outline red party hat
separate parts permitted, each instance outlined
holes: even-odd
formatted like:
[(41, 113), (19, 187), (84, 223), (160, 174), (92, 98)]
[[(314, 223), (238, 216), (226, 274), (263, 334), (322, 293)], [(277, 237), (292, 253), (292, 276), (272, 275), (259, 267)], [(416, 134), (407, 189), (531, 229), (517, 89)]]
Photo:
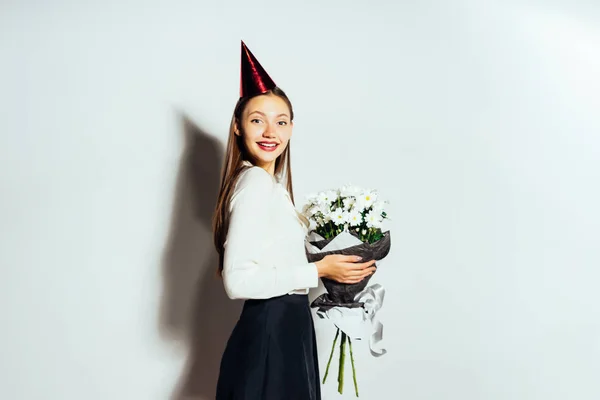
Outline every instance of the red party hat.
[(240, 97), (252, 96), (264, 93), (277, 86), (247, 47), (243, 41), (241, 41), (241, 64), (240, 87)]

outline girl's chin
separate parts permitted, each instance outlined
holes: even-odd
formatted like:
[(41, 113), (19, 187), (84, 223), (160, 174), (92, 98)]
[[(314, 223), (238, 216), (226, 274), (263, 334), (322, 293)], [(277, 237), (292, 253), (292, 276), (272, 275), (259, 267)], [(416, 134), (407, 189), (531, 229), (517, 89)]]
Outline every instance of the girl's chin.
[(268, 159), (258, 158), (260, 159), (256, 159), (256, 161), (255, 165), (262, 166), (268, 165), (274, 162), (276, 160), (274, 159)]
[(262, 153), (256, 154), (254, 155), (257, 162), (268, 163), (275, 161), (280, 154), (272, 153), (260, 152)]

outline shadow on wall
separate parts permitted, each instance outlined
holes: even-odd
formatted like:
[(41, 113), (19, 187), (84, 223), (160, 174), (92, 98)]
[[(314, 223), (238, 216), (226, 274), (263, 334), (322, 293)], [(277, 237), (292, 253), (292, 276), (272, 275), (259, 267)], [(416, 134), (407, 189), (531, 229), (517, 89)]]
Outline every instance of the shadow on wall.
[(225, 293), (221, 279), (216, 274), (218, 256), (213, 245), (211, 221), (217, 197), (224, 151), (220, 143), (197, 126), (185, 115), (181, 115), (181, 119), (184, 138), (184, 151), (181, 159), (173, 205), (170, 232), (163, 256), (162, 268), (164, 284), (160, 314), (160, 331), (163, 338), (185, 343), (189, 352), (186, 365), (171, 398), (173, 400), (214, 399), (221, 356), (229, 336), (241, 312), (242, 302), (230, 300)]

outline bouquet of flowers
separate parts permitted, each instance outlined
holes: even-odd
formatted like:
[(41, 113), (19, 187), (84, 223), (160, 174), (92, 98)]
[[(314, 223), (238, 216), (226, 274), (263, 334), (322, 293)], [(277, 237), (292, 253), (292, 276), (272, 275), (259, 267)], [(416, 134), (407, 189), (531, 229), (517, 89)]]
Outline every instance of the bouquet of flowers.
[[(363, 189), (349, 184), (339, 189), (325, 191), (310, 196), (302, 211), (304, 216), (310, 221), (310, 232), (306, 244), (306, 251), (309, 262), (315, 262), (330, 254), (359, 255), (364, 260), (381, 260), (389, 253), (391, 244), (389, 231), (382, 231), (383, 220), (389, 219), (386, 209), (387, 202), (380, 200), (377, 191)], [(323, 380), (325, 384), (337, 341), (341, 331), (338, 377), (338, 393), (343, 393), (345, 351), (347, 341), (351, 360), (355, 393), (358, 398), (358, 388), (351, 339), (363, 337), (343, 317), (351, 315), (356, 317), (358, 311), (363, 321), (370, 321), (375, 330), (370, 341), (372, 355), (384, 355), (385, 350), (378, 353), (373, 350), (374, 344), (381, 339), (383, 326), (374, 318), (376, 311), (382, 306), (384, 291), (379, 284), (367, 288), (371, 275), (358, 283), (352, 284), (341, 283), (325, 278), (321, 279), (327, 291), (312, 302), (311, 307), (318, 308), (318, 315), (322, 318), (333, 319), (337, 329)]]

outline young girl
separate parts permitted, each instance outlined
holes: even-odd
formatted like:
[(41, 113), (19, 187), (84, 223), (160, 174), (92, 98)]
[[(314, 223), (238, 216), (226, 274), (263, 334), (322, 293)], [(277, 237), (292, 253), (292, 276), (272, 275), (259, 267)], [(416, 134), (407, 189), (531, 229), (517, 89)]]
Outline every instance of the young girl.
[(308, 221), (296, 211), (293, 198), (289, 140), (292, 134), (293, 108), (285, 93), (277, 87), (242, 41), (240, 98), (235, 108), (231, 124), (219, 195), (213, 222), (215, 245), (219, 254), (219, 269), (226, 292), (231, 299), (245, 299), (242, 313), (232, 333), (222, 358), (216, 400), (319, 400), (321, 395), (314, 327), (307, 294), (309, 288), (317, 287), (319, 277), (325, 277), (346, 283), (356, 283), (375, 271), (374, 260), (362, 262), (354, 256), (330, 255), (315, 263), (307, 262), (304, 245)]

